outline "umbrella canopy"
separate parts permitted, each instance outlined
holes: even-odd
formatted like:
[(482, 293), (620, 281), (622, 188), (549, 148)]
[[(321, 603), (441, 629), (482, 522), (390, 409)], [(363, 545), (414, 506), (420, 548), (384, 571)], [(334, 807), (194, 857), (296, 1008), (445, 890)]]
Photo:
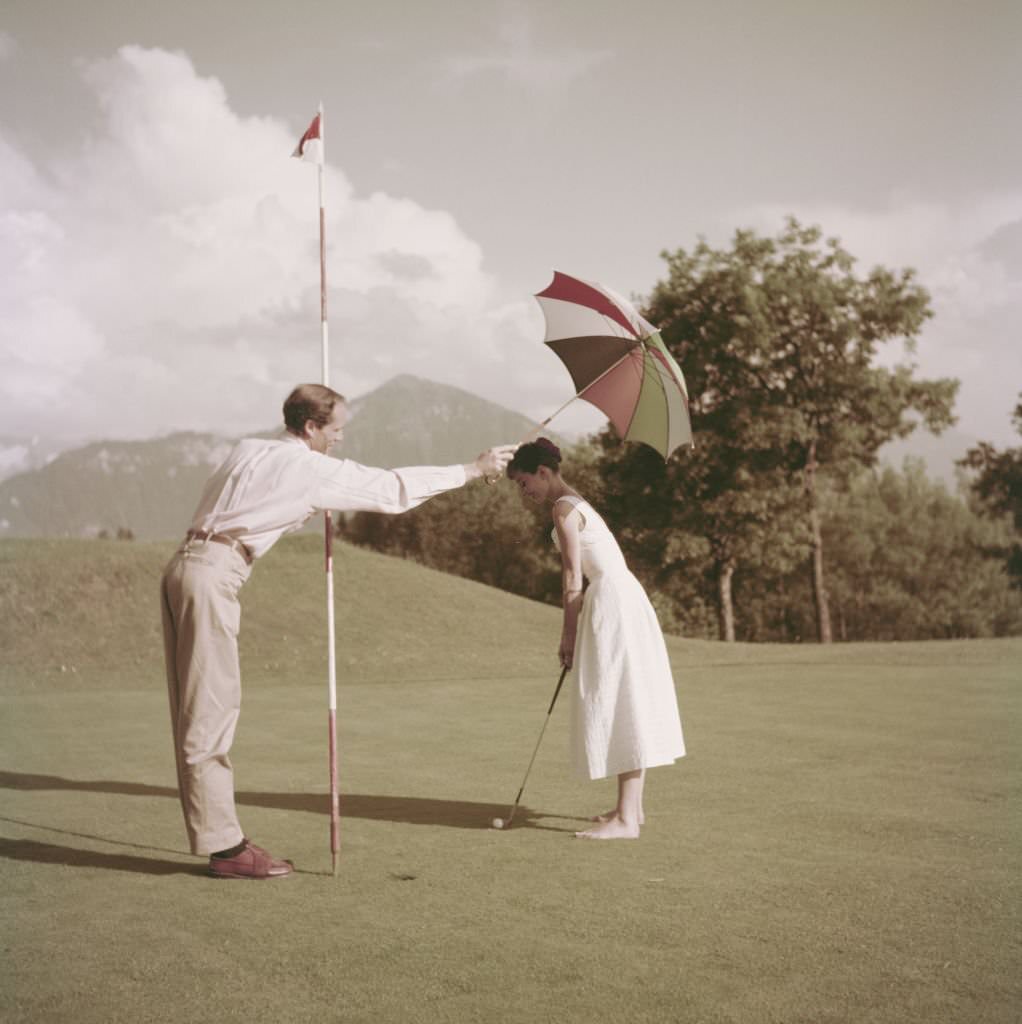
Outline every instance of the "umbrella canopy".
[(682, 371), (664, 344), (657, 329), (637, 313), (631, 303), (604, 286), (555, 272), (553, 282), (536, 296), (546, 319), (545, 342), (567, 366), (575, 385), (577, 396), (600, 409), (609, 419), (623, 440), (642, 442), (656, 449), (666, 460), (675, 449), (684, 444), (692, 445), (688, 395)]

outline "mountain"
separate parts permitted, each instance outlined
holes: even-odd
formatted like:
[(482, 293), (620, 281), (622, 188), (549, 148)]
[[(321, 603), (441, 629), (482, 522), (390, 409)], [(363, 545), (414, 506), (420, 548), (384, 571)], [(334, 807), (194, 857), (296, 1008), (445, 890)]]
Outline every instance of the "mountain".
[(182, 534), (203, 486), (213, 467), (228, 453), (232, 441), (211, 434), (180, 433), (156, 440), (127, 442), (99, 442), (62, 453), (41, 469), (16, 475), (0, 483), (0, 537), (86, 537), (128, 529), (140, 539), (167, 539)]
[(408, 375), (400, 375), (379, 388), (349, 402), (350, 416), (338, 454), (365, 464), (392, 467), (415, 465), (444, 465), (469, 461), (486, 448), (497, 444), (518, 442), (531, 432), (535, 424), (524, 416), (457, 388)]
[[(94, 537), (103, 532), (115, 537), (120, 529), (144, 540), (174, 539), (184, 533), (207, 477), (234, 444), (233, 438), (205, 433), (178, 433), (154, 440), (97, 442), (59, 454), (42, 467), (19, 473), (0, 482), (0, 537)], [(349, 403), (351, 414), (338, 454), (371, 465), (391, 467), (421, 464), (447, 464), (469, 461), (488, 446), (521, 440), (534, 426), (526, 417), (459, 389), (403, 374)]]

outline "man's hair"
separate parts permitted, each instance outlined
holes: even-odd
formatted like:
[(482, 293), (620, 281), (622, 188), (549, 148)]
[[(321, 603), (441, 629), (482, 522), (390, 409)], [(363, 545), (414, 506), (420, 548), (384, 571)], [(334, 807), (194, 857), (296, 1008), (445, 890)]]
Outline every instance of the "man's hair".
[(330, 420), (335, 406), (346, 401), (343, 395), (324, 385), (316, 384), (303, 384), (296, 387), (286, 399), (283, 406), (283, 416), (285, 425), (288, 431), (299, 436), (304, 436), (306, 423), (311, 420), (317, 427), (324, 427)]

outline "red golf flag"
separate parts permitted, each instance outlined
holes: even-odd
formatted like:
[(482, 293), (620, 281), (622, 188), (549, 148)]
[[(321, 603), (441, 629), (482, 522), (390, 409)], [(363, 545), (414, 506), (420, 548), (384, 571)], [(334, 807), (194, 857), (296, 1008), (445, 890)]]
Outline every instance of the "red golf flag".
[(323, 163), (323, 153), (320, 116), (318, 112), (301, 138), (292, 156), (301, 159), (319, 164)]

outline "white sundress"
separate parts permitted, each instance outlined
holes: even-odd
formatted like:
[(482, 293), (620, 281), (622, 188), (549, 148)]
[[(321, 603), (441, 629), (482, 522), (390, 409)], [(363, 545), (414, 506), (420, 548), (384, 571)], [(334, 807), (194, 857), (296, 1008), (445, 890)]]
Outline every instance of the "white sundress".
[[(629, 569), (614, 536), (598, 513), (580, 497), (566, 496), (557, 500), (570, 502), (582, 518), (580, 534), (582, 572), (589, 582), (579, 615), (573, 666), (566, 681), (572, 699), (570, 736), (573, 765), (584, 778), (598, 779), (637, 769), (669, 764), (686, 754), (672, 674), (662, 631), (643, 587)], [(555, 528), (553, 535), (555, 546), (559, 546)]]

